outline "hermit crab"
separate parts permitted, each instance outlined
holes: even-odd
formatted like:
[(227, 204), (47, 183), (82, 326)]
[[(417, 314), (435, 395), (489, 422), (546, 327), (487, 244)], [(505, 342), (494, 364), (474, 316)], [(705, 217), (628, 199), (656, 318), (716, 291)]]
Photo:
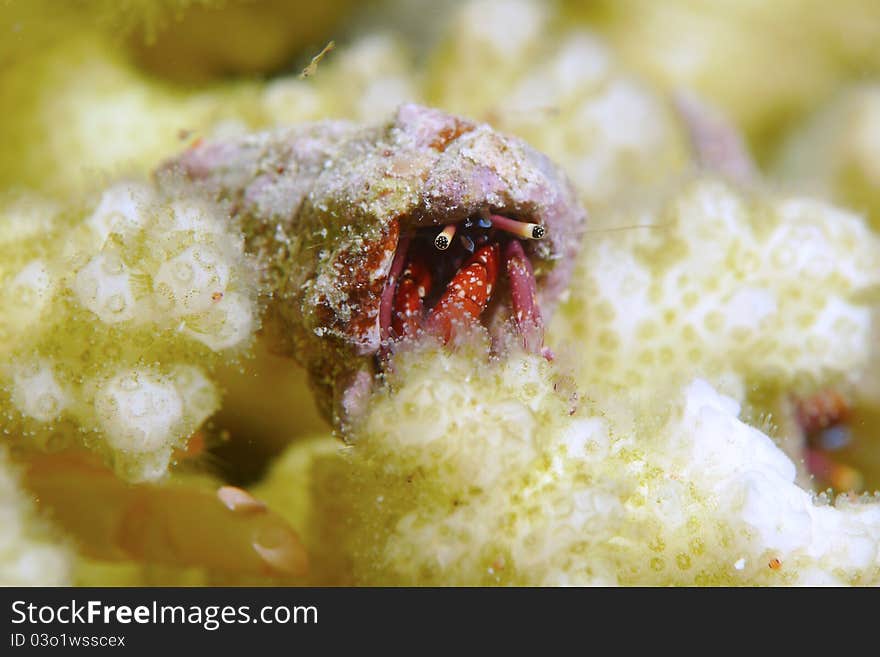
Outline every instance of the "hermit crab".
[(462, 338), (474, 324), (487, 328), (498, 350), (513, 342), (535, 352), (543, 349), (543, 321), (565, 289), (587, 217), (565, 175), (550, 160), (519, 139), (498, 133), (489, 127), (427, 107), (407, 103), (385, 124), (365, 127), (342, 121), (327, 121), (196, 144), (160, 168), (156, 176), (163, 185), (183, 185), (227, 204), (232, 217), (241, 223), (249, 250), (262, 262), (269, 290), (267, 330), (308, 370), (321, 410), (339, 426), (354, 414), (384, 362), (402, 342), (428, 335), (448, 343)]

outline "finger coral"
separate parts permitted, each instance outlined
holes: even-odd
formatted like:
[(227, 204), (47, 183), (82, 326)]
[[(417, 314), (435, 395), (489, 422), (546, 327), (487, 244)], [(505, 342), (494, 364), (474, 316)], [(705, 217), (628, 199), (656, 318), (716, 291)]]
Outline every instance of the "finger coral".
[[(615, 585), (880, 585), (880, 496), (869, 492), (878, 480), (880, 256), (877, 80), (841, 84), (877, 73), (880, 14), (864, 0), (836, 4), (699, 2), (474, 0), (375, 3), (341, 17), (348, 0), (315, 7), (286, 2), (133, 2), (123, 11), (97, 0), (61, 8), (43, 0), (0, 7), (0, 94), (5, 101), (0, 140), (0, 584)], [(758, 165), (769, 154), (779, 155), (768, 181)], [(275, 26), (273, 16), (316, 19)]]
[(0, 535), (0, 586), (56, 586), (69, 584), (72, 567), (73, 555), (43, 519), (37, 517), (34, 506), (20, 488), (19, 477), (10, 460), (5, 445), (0, 445), (0, 526), (4, 527)]
[[(224, 103), (216, 103), (219, 92), (183, 96), (171, 87), (149, 79), (129, 67), (101, 36), (87, 35), (80, 38), (64, 38), (15, 66), (0, 67), (0, 86), (8, 98), (12, 99), (0, 130), (5, 147), (0, 157), (0, 185), (22, 185), (49, 192), (75, 194), (84, 190), (93, 192), (104, 181), (124, 175), (144, 175), (164, 156), (182, 147), (181, 133), (209, 130), (224, 119), (238, 118), (245, 114), (240, 97), (232, 90)], [(79, 63), (72, 70), (69, 64), (71, 60)]]
[(1, 328), (3, 332), (2, 411), (8, 434), (18, 435), (21, 443), (55, 449), (81, 440), (113, 461), (120, 473), (131, 479), (153, 479), (165, 473), (173, 451), (218, 408), (219, 394), (206, 369), (222, 355), (242, 353), (259, 324), (253, 268), (244, 253), (243, 239), (220, 208), (194, 198), (173, 198), (141, 183), (120, 183), (108, 188), (87, 209), (61, 211), (50, 203), (17, 197), (3, 211)]
[(762, 386), (782, 390), (809, 390), (821, 385), (853, 385), (863, 373), (874, 345), (872, 296), (880, 284), (880, 241), (862, 217), (809, 198), (741, 192), (729, 184), (709, 178), (690, 182), (658, 210), (634, 215), (632, 223), (643, 227), (611, 233), (587, 234), (569, 295), (550, 334), (558, 345), (568, 344), (579, 355), (572, 359), (578, 380), (586, 385), (601, 381), (625, 387), (639, 386), (674, 377), (707, 377), (738, 397), (744, 387)]
[[(739, 405), (699, 379), (674, 392), (649, 399), (617, 394), (596, 386), (573, 400), (559, 368), (536, 356), (522, 355), (472, 368), (479, 353), (430, 351), (399, 357), (390, 386), (378, 393), (344, 458), (311, 449), (311, 490), (333, 490), (335, 495), (312, 498), (318, 510), (311, 531), (343, 541), (341, 569), (348, 569), (354, 582), (363, 584), (462, 585), (877, 584), (880, 580), (880, 499), (816, 498), (794, 483), (795, 467), (768, 436), (738, 419)], [(261, 493), (269, 499), (282, 495), (294, 470), (303, 478), (302, 457), (290, 459), (273, 473)], [(328, 524), (341, 517), (348, 518), (344, 532)]]
[[(600, 220), (608, 204), (625, 201), (632, 186), (638, 186), (644, 194), (681, 174), (688, 164), (689, 155), (682, 127), (670, 104), (643, 82), (623, 70), (612, 51), (595, 33), (584, 30), (559, 31), (561, 37), (547, 40), (546, 33), (556, 33), (549, 26), (560, 20), (547, 4), (521, 0), (482, 0), (463, 4), (451, 20), (446, 36), (432, 58), (428, 99), (454, 111), (485, 118), (502, 129), (522, 137), (557, 161), (572, 179), (583, 202)], [(488, 23), (496, 27), (491, 30), (483, 29)]]
[(563, 14), (573, 21), (588, 19), (597, 31), (608, 39), (623, 62), (666, 89), (690, 89), (725, 108), (759, 151), (765, 154), (774, 137), (790, 118), (799, 116), (833, 90), (842, 80), (853, 79), (880, 71), (876, 45), (880, 30), (878, 6), (869, 0), (846, 0), (832, 6), (817, 0), (782, 1), (771, 3), (746, 3), (729, 0), (709, 2), (672, 1), (660, 3), (641, 0), (585, 3), (576, 0), (564, 3)]
[(776, 174), (790, 186), (794, 186), (806, 193), (825, 196), (855, 210), (868, 213), (874, 228), (880, 227), (880, 135), (880, 85), (863, 85), (842, 92), (806, 122), (794, 130), (782, 148), (776, 167)]

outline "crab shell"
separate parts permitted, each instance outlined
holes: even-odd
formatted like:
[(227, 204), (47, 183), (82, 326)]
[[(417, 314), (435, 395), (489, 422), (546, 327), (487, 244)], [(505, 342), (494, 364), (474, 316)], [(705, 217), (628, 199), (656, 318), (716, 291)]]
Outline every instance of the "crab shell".
[(321, 410), (338, 425), (351, 415), (371, 384), (380, 343), (379, 308), (400, 235), (420, 227), (449, 224), (488, 211), (545, 225), (548, 237), (524, 244), (535, 269), (539, 303), (545, 316), (552, 311), (572, 272), (586, 216), (563, 172), (546, 157), (517, 138), (498, 133), (491, 128), (431, 108), (410, 104), (401, 106), (389, 123), (367, 127), (339, 121), (321, 122), (195, 145), (160, 170), (158, 180), (173, 184), (196, 185), (215, 198), (229, 203), (234, 217), (240, 221), (250, 250), (258, 255), (272, 295), (268, 308), (286, 350), (308, 369)]

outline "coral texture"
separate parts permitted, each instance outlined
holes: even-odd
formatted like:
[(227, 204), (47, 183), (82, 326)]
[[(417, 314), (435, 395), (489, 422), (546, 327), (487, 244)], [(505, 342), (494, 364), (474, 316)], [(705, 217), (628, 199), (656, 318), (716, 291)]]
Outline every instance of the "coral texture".
[[(700, 380), (651, 398), (588, 389), (585, 397), (573, 398), (558, 367), (534, 356), (522, 355), (472, 368), (480, 353), (426, 352), (402, 355), (389, 388), (378, 394), (346, 457), (335, 456), (311, 443), (299, 448), (277, 467), (260, 494), (275, 501), (290, 493), (290, 477), (311, 481), (311, 489), (335, 491), (335, 496), (312, 499), (317, 511), (306, 529), (324, 540), (321, 548), (354, 583), (421, 585), (609, 585), (878, 584), (880, 578), (880, 499), (841, 497), (832, 505), (826, 497), (816, 498), (794, 482), (795, 467), (768, 436), (738, 419), (739, 405)], [(348, 517), (343, 529), (333, 524)]]
[(633, 214), (627, 222), (641, 227), (610, 233), (587, 235), (568, 298), (550, 335), (554, 343), (576, 352), (575, 366), (578, 380), (587, 386), (599, 381), (627, 387), (655, 384), (673, 377), (708, 377), (739, 397), (742, 385), (806, 391), (822, 385), (854, 385), (866, 366), (874, 345), (872, 295), (880, 284), (880, 242), (862, 217), (810, 198), (739, 192), (729, 184), (704, 178), (688, 184), (656, 211)]
[(572, 0), (564, 1), (562, 13), (571, 19), (589, 18), (594, 28), (608, 40), (622, 61), (666, 89), (691, 89), (724, 108), (761, 151), (772, 141), (768, 139), (792, 118), (801, 114), (833, 92), (839, 81), (877, 71), (880, 64), (876, 44), (880, 31), (880, 10), (872, 0), (847, 0), (830, 5), (820, 0), (782, 0), (771, 3), (755, 3), (724, 0), (705, 2), (674, 0), (660, 3), (643, 0), (608, 0), (590, 3)]
[[(572, 179), (584, 204), (598, 221), (612, 204), (629, 201), (631, 188), (638, 186), (644, 198), (658, 187), (682, 174), (690, 158), (682, 126), (669, 103), (642, 81), (625, 71), (605, 42), (593, 32), (580, 29), (563, 30), (559, 39), (545, 38), (558, 18), (549, 4), (520, 0), (486, 0), (464, 3), (452, 17), (445, 37), (432, 57), (428, 99), (465, 115), (482, 117), (506, 131), (516, 134), (555, 160)], [(495, 29), (485, 30), (487, 24), (495, 25)]]
[(249, 343), (259, 323), (252, 267), (244, 255), (243, 240), (224, 212), (210, 203), (193, 198), (171, 198), (141, 183), (120, 183), (107, 188), (87, 209), (62, 210), (48, 203), (20, 197), (3, 209), (0, 328), (3, 332), (2, 411), (7, 433), (17, 434), (20, 442), (55, 449), (81, 441), (105, 454), (127, 478), (150, 479), (164, 475), (173, 453), (219, 406), (219, 394), (206, 369), (222, 355), (238, 353)]
[(796, 187), (807, 193), (823, 195), (839, 203), (868, 214), (875, 229), (880, 228), (880, 86), (875, 84), (856, 87), (845, 90), (793, 131), (782, 148), (776, 164), (775, 174), (790, 186)]
[[(877, 584), (880, 506), (871, 496), (816, 497), (795, 480), (799, 466), (779, 446), (786, 418), (758, 429), (743, 422), (741, 402), (755, 388), (804, 392), (832, 383), (848, 388), (863, 375), (873, 349), (871, 294), (876, 288), (880, 244), (863, 219), (818, 201), (738, 191), (729, 184), (706, 178), (686, 185), (655, 217), (642, 217), (657, 226), (587, 239), (570, 292), (547, 339), (559, 351), (555, 363), (522, 354), (487, 362), (480, 343), (451, 354), (430, 346), (397, 355), (386, 388), (376, 393), (345, 457), (309, 445), (294, 449), (263, 485), (262, 495), (280, 501), (291, 494), (290, 477), (311, 482), (308, 490), (334, 490), (333, 498), (312, 498), (317, 510), (297, 518), (307, 529), (306, 541), (337, 546), (319, 556), (358, 583), (437, 584)], [(784, 445), (798, 462), (802, 457), (800, 442)]]
[[(880, 499), (859, 486), (879, 482), (880, 380), (878, 178), (877, 9), (871, 2), (540, 2), (536, 0), (391, 1), (366, 9), (326, 39), (318, 31), (352, 3), (228, 2), (77, 2), (75, 8), (37, 0), (0, 5), (0, 96), (5, 100), (0, 139), (0, 583), (23, 584), (804, 585), (880, 585)], [(447, 291), (475, 304), (477, 282), (488, 295), (472, 327), (453, 338), (431, 333), (430, 321)], [(851, 478), (823, 478), (815, 456), (832, 438), (853, 448), (818, 455), (849, 466)], [(538, 308), (549, 318), (543, 345), (520, 329), (520, 315)], [(534, 221), (547, 231), (543, 239), (502, 232), (518, 221)], [(770, 179), (764, 178), (749, 151), (778, 158)], [(434, 247), (436, 234), (453, 226), (457, 251)], [(411, 311), (423, 321), (409, 334), (392, 324)], [(429, 270), (438, 290), (419, 291), (416, 266)], [(331, 37), (337, 41), (303, 75), (299, 72)], [(418, 294), (398, 301), (406, 280)]]
[(0, 444), (0, 525), (4, 529), (0, 534), (0, 586), (58, 586), (69, 585), (73, 559), (73, 555), (43, 519), (39, 518), (32, 503), (20, 488), (17, 473), (10, 462), (6, 447)]

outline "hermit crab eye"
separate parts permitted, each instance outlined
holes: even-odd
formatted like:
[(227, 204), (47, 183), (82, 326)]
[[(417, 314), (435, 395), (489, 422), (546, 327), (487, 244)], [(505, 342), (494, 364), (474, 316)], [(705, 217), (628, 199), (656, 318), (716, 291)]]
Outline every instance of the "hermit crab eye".
[(457, 228), (456, 224), (449, 224), (439, 233), (435, 239), (434, 244), (438, 250), (444, 250), (448, 249), (455, 234)]
[(545, 230), (544, 226), (537, 224), (517, 221), (509, 218), (498, 215), (491, 215), (489, 219), (493, 225), (522, 239), (526, 239), (541, 240), (545, 235)]

